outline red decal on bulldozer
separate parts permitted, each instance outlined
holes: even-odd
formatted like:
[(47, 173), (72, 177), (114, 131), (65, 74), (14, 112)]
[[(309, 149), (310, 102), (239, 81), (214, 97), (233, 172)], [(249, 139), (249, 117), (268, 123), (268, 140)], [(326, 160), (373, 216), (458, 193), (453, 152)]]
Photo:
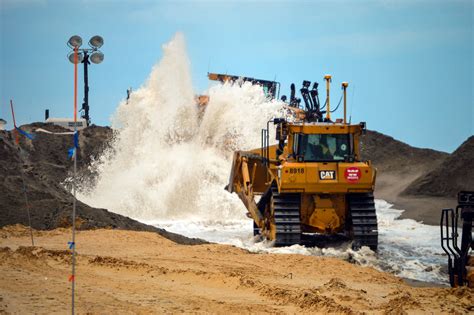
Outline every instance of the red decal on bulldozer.
[(355, 183), (359, 181), (362, 175), (361, 171), (359, 168), (355, 167), (351, 167), (346, 169), (344, 175), (346, 179), (349, 183)]

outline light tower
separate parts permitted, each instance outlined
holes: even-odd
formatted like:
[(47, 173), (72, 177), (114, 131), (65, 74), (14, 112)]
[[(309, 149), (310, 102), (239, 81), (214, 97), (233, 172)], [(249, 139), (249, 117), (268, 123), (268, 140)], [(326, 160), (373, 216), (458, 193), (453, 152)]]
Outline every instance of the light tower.
[[(96, 64), (100, 64), (104, 59), (104, 54), (98, 49), (103, 46), (104, 41), (102, 37), (98, 35), (93, 36), (88, 43), (91, 48), (79, 48), (82, 44), (82, 39), (79, 35), (74, 35), (68, 40), (67, 45), (71, 48), (78, 48), (78, 62), (84, 63), (84, 101), (82, 105), (81, 112), (81, 118), (85, 119), (88, 127), (90, 124), (89, 107), (88, 92), (89, 94), (88, 77), (88, 65), (90, 64), (89, 60)], [(74, 50), (68, 54), (68, 58), (71, 63), (74, 63)]]

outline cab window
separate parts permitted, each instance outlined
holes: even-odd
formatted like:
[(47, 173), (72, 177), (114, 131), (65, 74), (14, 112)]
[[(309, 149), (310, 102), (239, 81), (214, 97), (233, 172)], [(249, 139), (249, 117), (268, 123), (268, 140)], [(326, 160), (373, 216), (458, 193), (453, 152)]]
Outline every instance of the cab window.
[(347, 156), (350, 155), (350, 139), (348, 134), (298, 134), (297, 150), (296, 151), (298, 156), (303, 157), (304, 161), (344, 161)]

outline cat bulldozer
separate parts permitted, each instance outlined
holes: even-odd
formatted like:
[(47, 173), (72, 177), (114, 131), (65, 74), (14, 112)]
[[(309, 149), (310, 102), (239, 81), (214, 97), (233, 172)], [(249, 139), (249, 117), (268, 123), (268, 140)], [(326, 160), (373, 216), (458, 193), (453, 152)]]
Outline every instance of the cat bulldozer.
[[(474, 253), (473, 230), (474, 214), (474, 191), (462, 191), (458, 193), (458, 206), (454, 209), (442, 209), (440, 226), (441, 234), (441, 247), (448, 256), (448, 269), (450, 285), (453, 287), (464, 286), (474, 288)], [(458, 241), (459, 224), (460, 222), (461, 235), (460, 246)]]
[[(377, 219), (373, 193), (375, 185), (376, 170), (369, 161), (362, 160), (360, 152), (360, 137), (366, 130), (366, 123), (352, 124), (346, 122), (346, 96), (347, 82), (342, 83), (344, 102), (344, 118), (332, 122), (329, 96), (331, 76), (326, 74), (326, 101), (323, 107), (320, 106), (317, 81), (310, 90), (311, 82), (305, 80), (300, 91), (304, 102), (304, 108), (300, 108), (301, 99), (295, 97), (295, 85), (291, 84), (291, 95), (287, 106), (294, 109), (293, 119), (275, 118), (267, 122), (266, 128), (261, 132), (261, 147), (253, 150), (235, 152), (227, 191), (236, 193), (248, 210), (247, 216), (254, 220), (254, 233), (274, 242), (274, 246), (290, 246), (296, 244), (307, 244), (306, 240), (314, 236), (341, 236), (352, 241), (352, 248), (358, 249), (365, 245), (376, 252), (378, 243)], [(276, 144), (270, 146), (269, 137), (271, 123), (276, 127)], [(286, 97), (282, 95), (282, 100), (286, 101)]]

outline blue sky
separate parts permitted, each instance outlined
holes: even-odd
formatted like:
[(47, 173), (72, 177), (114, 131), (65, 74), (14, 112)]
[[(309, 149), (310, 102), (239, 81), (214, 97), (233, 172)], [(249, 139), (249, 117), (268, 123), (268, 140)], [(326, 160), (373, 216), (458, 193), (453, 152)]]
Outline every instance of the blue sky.
[[(279, 80), (282, 84), (282, 92), (286, 95), (290, 83), (295, 82), (299, 87), (303, 79), (322, 82), (325, 73), (333, 74), (332, 100), (339, 100), (341, 81), (350, 81), (349, 108), (353, 122), (366, 121), (369, 128), (389, 135), (415, 146), (431, 148), (451, 152), (474, 132), (473, 88), (474, 2), (469, 0), (385, 1), (117, 1), (96, 1), (0, 0), (0, 117), (11, 121), (8, 104), (10, 98), (14, 99), (19, 124), (43, 120), (45, 108), (49, 108), (53, 117), (72, 116), (72, 66), (66, 58), (69, 50), (65, 43), (72, 34), (79, 34), (86, 40), (97, 33), (104, 37), (105, 62), (90, 67), (90, 101), (92, 122), (99, 125), (109, 124), (109, 118), (129, 87), (138, 88), (147, 77), (152, 67), (161, 57), (161, 45), (172, 38), (177, 31), (183, 32), (186, 38), (196, 93), (208, 88), (207, 71), (218, 72)], [(79, 105), (83, 96), (80, 84)]]

